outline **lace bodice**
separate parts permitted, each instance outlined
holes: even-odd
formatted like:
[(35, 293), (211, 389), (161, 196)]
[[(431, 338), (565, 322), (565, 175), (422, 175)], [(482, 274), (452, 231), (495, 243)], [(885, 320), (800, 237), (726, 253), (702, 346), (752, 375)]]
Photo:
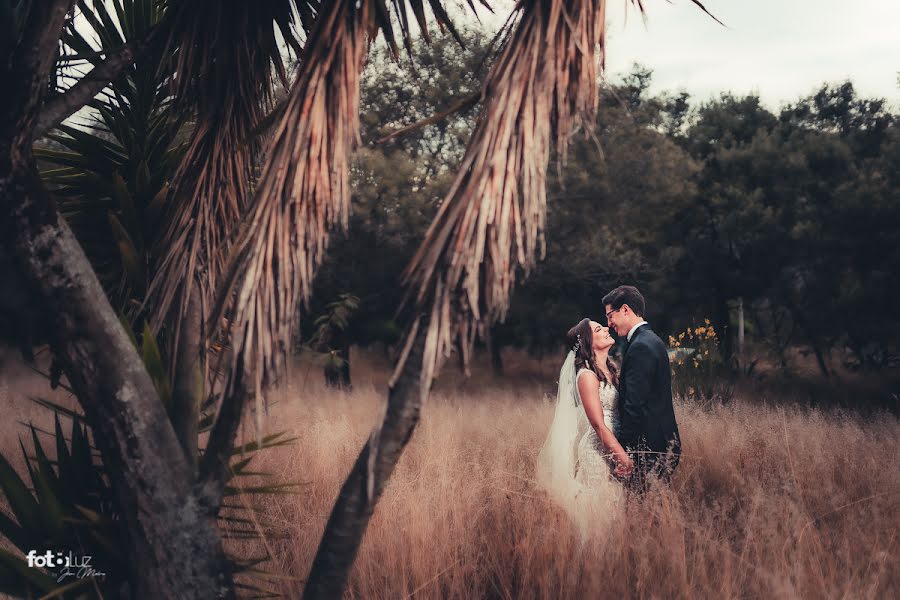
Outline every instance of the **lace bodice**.
[[(600, 398), (603, 411), (604, 421), (606, 425), (614, 435), (618, 435), (619, 425), (618, 400), (618, 393), (616, 388), (612, 384), (600, 381)], [(579, 431), (594, 431), (587, 418), (586, 412), (582, 409), (579, 415), (580, 422)], [(581, 368), (576, 375), (576, 386), (577, 380), (584, 372), (590, 372), (589, 369)]]

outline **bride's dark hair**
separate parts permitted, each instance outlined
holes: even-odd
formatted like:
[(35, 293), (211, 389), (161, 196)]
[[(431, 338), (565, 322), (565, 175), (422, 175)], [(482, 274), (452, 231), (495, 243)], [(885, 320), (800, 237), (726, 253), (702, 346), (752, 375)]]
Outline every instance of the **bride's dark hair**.
[(613, 381), (608, 381), (604, 374), (597, 367), (593, 350), (593, 332), (591, 328), (589, 318), (584, 318), (567, 332), (567, 336), (570, 346), (575, 352), (575, 362), (576, 372), (583, 367), (593, 371), (601, 381), (618, 386), (618, 370), (616, 365), (608, 355), (606, 364)]

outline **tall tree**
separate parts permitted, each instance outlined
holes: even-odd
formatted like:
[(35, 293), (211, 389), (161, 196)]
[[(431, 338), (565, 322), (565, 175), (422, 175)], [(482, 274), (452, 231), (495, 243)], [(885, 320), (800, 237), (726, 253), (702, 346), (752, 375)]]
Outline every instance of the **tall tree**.
[[(11, 84), (0, 100), (0, 195), (3, 205), (0, 221), (3, 241), (34, 297), (52, 323), (50, 344), (95, 431), (119, 502), (128, 518), (127, 528), (131, 543), (129, 560), (136, 597), (167, 598), (175, 588), (185, 598), (233, 597), (233, 586), (217, 530), (191, 492), (192, 475), (147, 371), (115, 314), (89, 262), (38, 175), (31, 145), (40, 121), (55, 122), (61, 114), (71, 114), (94, 95), (79, 100), (80, 88), (73, 86), (59, 96), (48, 96), (62, 30), (74, 2), (60, 0), (52, 2), (25, 2), (4, 6), (4, 28), (2, 75)], [(99, 58), (92, 72), (104, 85), (130, 62), (99, 76), (116, 55), (112, 47), (104, 59)]]

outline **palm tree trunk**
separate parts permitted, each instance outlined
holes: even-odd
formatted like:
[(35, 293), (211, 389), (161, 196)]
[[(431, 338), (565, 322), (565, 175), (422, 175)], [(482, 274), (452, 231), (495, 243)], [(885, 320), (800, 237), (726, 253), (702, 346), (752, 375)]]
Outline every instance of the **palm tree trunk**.
[(738, 360), (741, 367), (743, 367), (745, 334), (745, 318), (743, 297), (739, 297), (737, 301), (738, 320), (737, 343), (737, 350)]
[(51, 346), (84, 410), (108, 472), (129, 535), (131, 578), (136, 598), (234, 598), (234, 586), (215, 523), (204, 514), (191, 492), (192, 477), (168, 418), (142, 362), (107, 299), (86, 256), (39, 179), (30, 144), (52, 67), (62, 26), (71, 1), (28, 4), (18, 40), (10, 56), (0, 63), (0, 76), (8, 86), (0, 98), (0, 235), (36, 304), (45, 312), (51, 325)]
[(172, 418), (176, 435), (185, 455), (187, 461), (193, 473), (197, 473), (198, 457), (198, 435), (200, 406), (203, 400), (205, 385), (204, 377), (205, 345), (202, 340), (202, 314), (199, 284), (195, 282), (189, 299), (186, 313), (180, 324), (181, 331), (178, 337), (172, 398)]
[(86, 415), (112, 481), (118, 503), (125, 516), (131, 543), (130, 562), (138, 598), (233, 598), (233, 585), (217, 530), (191, 493), (192, 474), (167, 416), (141, 360), (114, 313), (88, 261), (67, 225), (55, 212), (51, 199), (41, 186), (29, 148), (23, 154), (28, 162), (10, 161), (8, 151), (0, 159), (0, 197), (8, 210), (2, 214), (2, 235), (28, 279), (36, 298), (54, 325), (51, 344)]
[(363, 448), (343, 485), (328, 522), (310, 572), (303, 598), (309, 600), (340, 598), (346, 586), (348, 576), (374, 508), (388, 480), (419, 420), (422, 404), (428, 393), (419, 383), (428, 324), (426, 317), (420, 317), (417, 331), (400, 375), (390, 390), (384, 420), (376, 428)]
[(238, 373), (235, 382), (235, 389), (230, 393), (224, 393), (199, 466), (199, 474), (195, 489), (195, 494), (204, 509), (211, 517), (215, 517), (220, 509), (226, 485), (231, 476), (230, 460), (244, 407), (248, 401), (249, 395), (243, 379), (243, 373)]

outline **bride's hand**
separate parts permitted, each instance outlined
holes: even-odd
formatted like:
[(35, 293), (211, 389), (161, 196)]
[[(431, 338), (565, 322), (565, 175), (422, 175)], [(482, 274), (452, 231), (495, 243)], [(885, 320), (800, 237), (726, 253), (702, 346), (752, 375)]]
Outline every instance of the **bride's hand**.
[(631, 475), (634, 466), (633, 462), (625, 452), (615, 454), (615, 457), (617, 464), (614, 470), (614, 474), (618, 477), (627, 477)]

